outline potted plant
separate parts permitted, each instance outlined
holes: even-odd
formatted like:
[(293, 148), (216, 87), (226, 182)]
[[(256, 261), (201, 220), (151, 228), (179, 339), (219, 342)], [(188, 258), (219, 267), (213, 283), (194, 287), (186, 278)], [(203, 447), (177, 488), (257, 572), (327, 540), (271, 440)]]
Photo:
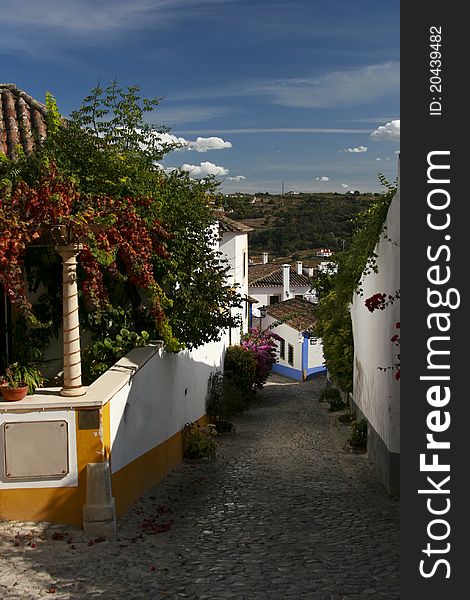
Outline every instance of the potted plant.
[(33, 366), (26, 366), (16, 362), (9, 365), (6, 369), (4, 374), (0, 378), (0, 391), (5, 401), (15, 401), (23, 399), (28, 393), (33, 394), (37, 388), (44, 382), (44, 378), (38, 368)]

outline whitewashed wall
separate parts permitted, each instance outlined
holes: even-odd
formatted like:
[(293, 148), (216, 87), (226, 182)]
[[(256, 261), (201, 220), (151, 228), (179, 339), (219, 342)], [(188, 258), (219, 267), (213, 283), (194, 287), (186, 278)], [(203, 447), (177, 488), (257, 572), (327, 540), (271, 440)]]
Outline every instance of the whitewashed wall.
[(400, 288), (400, 231), (399, 227), (400, 215), (400, 196), (398, 191), (392, 200), (386, 221), (386, 234), (390, 241), (383, 236), (376, 247), (378, 272), (365, 276), (363, 282), (364, 296), (356, 295), (353, 301), (351, 312), (355, 348), (353, 397), (356, 404), (384, 443), (389, 453), (399, 453), (400, 449), (400, 386), (394, 375), (394, 370), (382, 371), (378, 368), (395, 365), (397, 348), (390, 340), (393, 335), (400, 332), (395, 327), (395, 323), (400, 320), (400, 304), (399, 300), (383, 310), (377, 310), (372, 313), (365, 306), (364, 300), (377, 293), (395, 294)]
[[(293, 328), (285, 324), (280, 324), (273, 328), (272, 331), (281, 337), (285, 339), (285, 359), (278, 358), (278, 363), (284, 366), (293, 368), (300, 371), (302, 368), (302, 350), (303, 336)], [(294, 349), (294, 365), (289, 365), (288, 360), (288, 344), (292, 345)], [(262, 324), (263, 330), (273, 323), (277, 321), (268, 315), (262, 320)]]
[(316, 344), (312, 345), (309, 340), (308, 351), (308, 368), (318, 367), (324, 365), (323, 347), (321, 338), (317, 338)]
[[(259, 316), (259, 308), (262, 306), (269, 306), (270, 302), (269, 300), (271, 295), (279, 295), (282, 302), (283, 286), (274, 286), (272, 287), (249, 287), (249, 295), (258, 301), (258, 303), (253, 305), (253, 315), (257, 317)], [(309, 286), (291, 286), (289, 290), (289, 298), (293, 298), (296, 295), (303, 295), (308, 293), (310, 289)]]
[[(237, 284), (237, 289), (238, 293), (245, 297), (248, 295), (248, 238), (247, 234), (231, 232), (224, 232), (220, 241), (219, 249), (227, 259), (230, 269), (228, 273), (228, 280), (230, 284)], [(246, 302), (242, 302), (240, 309), (235, 307), (231, 309), (232, 316), (239, 316), (241, 323), (241, 329), (244, 333), (248, 333), (249, 323), (249, 312), (246, 308)], [(240, 328), (232, 328), (231, 333), (231, 344), (240, 344)]]
[(194, 421), (205, 414), (205, 405), (208, 380), (211, 373), (217, 369), (221, 370), (226, 342), (225, 338), (221, 341), (208, 344), (192, 351), (185, 351), (175, 354), (170, 354), (160, 350), (153, 356), (135, 373), (129, 384), (120, 389), (110, 401), (111, 441), (111, 454), (112, 472), (117, 471), (166, 440), (182, 429), (186, 423)]

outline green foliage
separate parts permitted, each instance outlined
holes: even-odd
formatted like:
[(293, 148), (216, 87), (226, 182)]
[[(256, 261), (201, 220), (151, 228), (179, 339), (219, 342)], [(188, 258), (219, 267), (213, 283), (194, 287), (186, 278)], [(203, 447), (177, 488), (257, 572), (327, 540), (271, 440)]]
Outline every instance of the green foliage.
[(250, 252), (255, 253), (266, 251), (272, 256), (288, 256), (298, 251), (326, 246), (338, 251), (343, 249), (343, 241), (346, 248), (349, 246), (354, 229), (354, 220), (357, 215), (368, 208), (374, 199), (373, 194), (360, 194), (304, 193), (294, 197), (268, 196), (257, 195), (260, 201), (255, 204), (251, 204), (253, 197), (247, 195), (239, 198), (229, 197), (223, 200), (227, 212), (233, 210), (230, 216), (235, 219), (260, 219), (249, 223), (255, 230), (250, 236)]
[(353, 423), (353, 427), (352, 434), (350, 440), (350, 445), (355, 448), (367, 448), (367, 419), (362, 419)]
[(166, 244), (170, 260), (154, 255), (154, 273), (172, 303), (166, 310), (175, 337), (185, 346), (190, 348), (219, 339), (222, 330), (239, 324), (230, 312), (230, 307), (240, 306), (240, 296), (226, 280), (228, 264), (214, 248), (213, 228), (215, 223), (212, 208), (217, 199), (212, 192), (209, 182), (192, 181), (187, 173), (173, 172), (165, 178), (158, 191), (158, 197), (161, 204), (162, 223), (172, 233)]
[(319, 398), (319, 402), (340, 401), (341, 399), (341, 391), (334, 387), (325, 387), (321, 392)]
[(361, 275), (377, 271), (375, 249), (377, 243), (384, 230), (384, 225), (389, 206), (395, 192), (395, 188), (391, 188), (387, 194), (378, 197), (365, 212), (360, 214), (357, 219), (355, 232), (348, 250), (337, 255), (338, 273), (329, 281), (330, 291), (324, 290), (317, 309), (317, 334), (322, 338), (325, 362), (329, 371), (337, 384), (345, 391), (352, 391), (353, 379), (353, 361), (354, 353), (352, 327), (349, 308), (354, 293), (362, 294), (361, 281)]
[[(158, 106), (160, 99), (141, 99), (138, 86), (120, 88), (115, 80), (106, 88), (96, 87), (67, 121), (61, 118), (55, 99), (48, 93), (46, 99), (48, 110), (48, 137), (31, 156), (20, 155), (15, 161), (0, 157), (0, 201), (7, 200), (18, 186), (25, 183), (35, 190), (44, 173), (53, 169), (75, 194), (71, 206), (74, 224), (81, 231), (87, 230), (87, 248), (79, 258), (78, 274), (81, 292), (91, 290), (95, 295), (92, 302), (82, 295), (79, 302), (81, 322), (85, 329), (93, 320), (92, 331), (96, 342), (99, 329), (102, 340), (108, 334), (104, 314), (122, 308), (129, 313), (128, 327), (137, 332), (143, 330), (165, 340), (167, 351), (177, 351), (184, 347), (191, 348), (219, 338), (224, 328), (237, 326), (237, 320), (231, 314), (230, 308), (239, 305), (240, 296), (225, 280), (227, 264), (214, 249), (213, 208), (217, 202), (215, 181), (210, 178), (200, 181), (191, 180), (187, 173), (165, 173), (156, 163), (174, 146), (162, 143), (161, 135), (168, 129), (148, 124), (147, 118)], [(39, 345), (47, 346), (47, 340), (59, 332), (61, 311), (60, 261), (52, 249), (28, 248), (22, 257), (30, 289), (40, 294), (30, 312), (43, 326)], [(91, 231), (90, 224), (129, 240), (128, 250)], [(102, 207), (99, 218), (90, 219), (97, 206)], [(142, 263), (141, 248), (151, 251)], [(18, 281), (22, 280), (22, 265), (17, 269)], [(144, 289), (141, 284), (145, 280), (150, 285)]]
[(3, 376), (0, 376), (0, 386), (4, 386), (14, 388), (28, 386), (28, 394), (34, 394), (35, 390), (44, 383), (44, 378), (38, 368), (32, 365), (21, 364), (17, 362), (11, 364), (7, 367)]
[(319, 402), (328, 402), (330, 406), (329, 410), (332, 412), (342, 410), (346, 407), (346, 404), (342, 401), (341, 397), (341, 393), (339, 389), (332, 387), (328, 387), (323, 389), (320, 395)]
[(47, 114), (47, 123), (48, 135), (55, 135), (63, 124), (63, 120), (59, 112), (56, 100), (50, 92), (46, 92), (45, 98), (46, 102)]
[(83, 353), (82, 364), (83, 379), (85, 384), (89, 384), (101, 375), (106, 371), (133, 348), (145, 346), (149, 343), (150, 336), (148, 332), (142, 330), (140, 334), (136, 332), (123, 328), (113, 337), (108, 336), (101, 340), (96, 341), (87, 347)]
[(240, 346), (230, 346), (226, 352), (224, 362), (224, 373), (231, 385), (237, 390), (245, 394), (252, 392), (255, 380), (257, 363), (255, 356), (251, 351)]
[(183, 437), (183, 457), (189, 459), (211, 459), (215, 458), (216, 446), (213, 436), (217, 435), (217, 431), (213, 425), (209, 425), (206, 427), (202, 427), (196, 422), (186, 423), (183, 429), (182, 435)]
[(229, 422), (233, 416), (243, 411), (249, 406), (250, 400), (250, 395), (234, 387), (228, 378), (220, 371), (215, 371), (211, 376), (208, 383), (208, 390), (206, 402), (206, 411), (211, 420), (219, 433), (233, 430), (233, 423)]

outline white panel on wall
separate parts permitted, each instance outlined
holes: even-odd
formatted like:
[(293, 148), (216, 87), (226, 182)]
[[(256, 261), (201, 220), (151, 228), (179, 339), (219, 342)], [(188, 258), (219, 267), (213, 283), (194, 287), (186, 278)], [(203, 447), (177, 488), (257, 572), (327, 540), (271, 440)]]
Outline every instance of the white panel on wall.
[(77, 487), (78, 481), (75, 411), (51, 411), (43, 411), (0, 413), (0, 489), (34, 488)]

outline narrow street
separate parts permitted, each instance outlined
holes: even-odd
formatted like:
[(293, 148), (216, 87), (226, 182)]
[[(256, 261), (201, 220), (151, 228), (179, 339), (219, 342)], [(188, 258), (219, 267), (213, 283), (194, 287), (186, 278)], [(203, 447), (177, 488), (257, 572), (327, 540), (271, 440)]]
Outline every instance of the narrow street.
[(0, 598), (24, 600), (42, 598), (128, 600), (147, 599), (231, 599), (394, 600), (399, 598), (399, 502), (388, 497), (364, 454), (350, 453), (347, 440), (352, 428), (338, 422), (336, 413), (328, 413), (328, 405), (317, 401), (326, 379), (322, 378), (301, 384), (273, 375), (248, 411), (234, 419), (237, 433), (219, 438), (217, 461), (210, 463), (183, 463), (135, 505), (118, 523), (117, 539), (89, 544), (78, 528), (22, 523), (0, 523)]

